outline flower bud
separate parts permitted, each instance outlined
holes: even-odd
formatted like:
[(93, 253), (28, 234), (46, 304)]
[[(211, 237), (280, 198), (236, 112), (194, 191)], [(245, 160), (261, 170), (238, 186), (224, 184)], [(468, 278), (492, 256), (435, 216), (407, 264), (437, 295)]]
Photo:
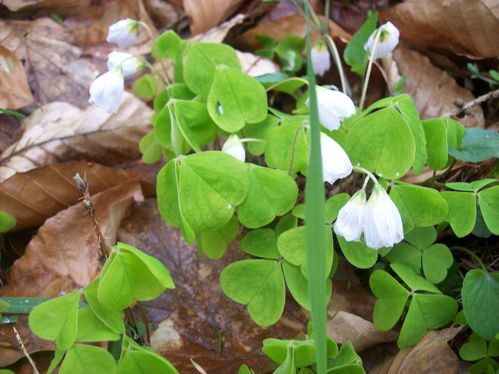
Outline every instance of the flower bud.
[(336, 234), (342, 236), (348, 241), (359, 241), (363, 231), (363, 221), (364, 211), (366, 204), (366, 192), (362, 189), (355, 193), (352, 197), (340, 210), (338, 214), (338, 217), (334, 225), (334, 230)]
[(240, 139), (237, 135), (233, 134), (234, 135), (230, 135), (223, 145), (222, 147), (222, 151), (233, 156), (234, 157), (238, 159), (242, 162), (245, 162), (245, 150)]
[(107, 64), (108, 70), (112, 70), (117, 67), (121, 68), (124, 76), (126, 78), (136, 73), (144, 68), (144, 62), (140, 59), (128, 53), (113, 51), (108, 56)]
[(314, 73), (319, 76), (324, 76), (325, 72), (329, 70), (331, 63), (330, 56), (325, 44), (323, 42), (319, 42), (317, 45), (312, 48), (311, 52), (311, 56)]
[(395, 244), (401, 241), (404, 237), (402, 220), (398, 209), (384, 189), (380, 185), (376, 184), (373, 188), (371, 195), (366, 205), (364, 212), (364, 238), (367, 245), (375, 250), (385, 247), (391, 247)]
[(398, 44), (400, 35), (399, 31), (390, 21), (381, 26), (373, 32), (364, 46), (364, 49), (370, 53), (371, 53), (374, 46), (374, 41), (377, 33), (379, 33), (378, 41), (374, 53), (373, 58), (376, 59), (384, 57), (394, 50)]
[(124, 91), (124, 77), (121, 68), (115, 68), (98, 77), (92, 84), (89, 90), (90, 96), (89, 103), (93, 103), (111, 113), (117, 113)]
[(345, 177), (351, 174), (352, 170), (352, 165), (348, 156), (339, 144), (327, 135), (321, 132), (320, 136), (322, 161), (323, 177), (324, 181), (332, 184), (337, 180)]
[(128, 18), (119, 21), (113, 24), (109, 28), (107, 38), (107, 42), (117, 44), (121, 48), (127, 48), (131, 46), (136, 42), (138, 35), (139, 21)]
[(317, 86), (317, 99), (320, 123), (326, 128), (331, 131), (339, 128), (343, 119), (355, 114), (355, 107), (351, 99), (346, 95), (340, 92)]

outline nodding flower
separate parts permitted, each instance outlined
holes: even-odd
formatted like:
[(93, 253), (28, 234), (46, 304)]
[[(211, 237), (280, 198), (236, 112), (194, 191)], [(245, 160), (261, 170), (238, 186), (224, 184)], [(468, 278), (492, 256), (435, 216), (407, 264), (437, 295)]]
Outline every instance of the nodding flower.
[(323, 174), (323, 180), (331, 185), (337, 180), (345, 177), (351, 174), (352, 170), (352, 165), (348, 156), (341, 146), (335, 141), (327, 135), (321, 132), (320, 137)]
[(116, 67), (98, 77), (92, 84), (89, 90), (90, 95), (89, 102), (94, 104), (102, 108), (111, 113), (117, 113), (124, 91), (124, 79), (122, 67)]
[(311, 53), (312, 63), (313, 69), (316, 75), (322, 76), (330, 69), (331, 65), (330, 55), (325, 44), (321, 41), (312, 48)]
[(112, 51), (108, 56), (107, 64), (108, 70), (112, 70), (116, 67), (121, 67), (124, 77), (126, 78), (142, 70), (145, 66), (144, 61), (128, 53), (122, 52)]
[(364, 211), (366, 204), (366, 194), (364, 189), (361, 189), (354, 194), (351, 198), (340, 210), (336, 221), (334, 225), (334, 230), (336, 234), (342, 236), (348, 241), (359, 241), (363, 233)]
[(128, 48), (133, 45), (136, 41), (138, 36), (139, 21), (128, 18), (119, 21), (111, 25), (108, 30), (108, 34), (106, 39), (108, 43), (113, 43), (117, 44), (121, 48)]
[(327, 129), (331, 131), (340, 128), (342, 120), (355, 114), (355, 107), (353, 101), (346, 95), (341, 92), (318, 86), (316, 86), (317, 92), (317, 98), (319, 117), (321, 124)]
[(245, 162), (245, 156), (246, 158), (245, 150), (242, 143), (240, 138), (235, 134), (233, 134), (229, 136), (225, 142), (222, 147), (222, 151), (236, 158), (242, 162)]
[[(400, 32), (390, 21), (381, 26), (373, 32), (364, 46), (364, 49), (370, 53), (372, 53), (373, 48), (375, 48), (374, 52), (373, 59), (383, 58), (395, 49), (395, 47), (398, 45)], [(378, 40), (375, 46), (375, 40), (376, 36)]]

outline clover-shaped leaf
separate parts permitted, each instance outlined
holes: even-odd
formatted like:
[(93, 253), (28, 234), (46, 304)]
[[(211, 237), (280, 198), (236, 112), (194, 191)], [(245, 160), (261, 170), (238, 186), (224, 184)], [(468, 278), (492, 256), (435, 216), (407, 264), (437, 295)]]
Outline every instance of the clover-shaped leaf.
[(237, 213), (239, 221), (245, 226), (251, 228), (258, 228), (266, 225), (274, 220), (278, 216), (283, 215), (292, 209), (295, 204), (298, 194), (298, 188), (293, 178), (283, 171), (257, 166), (252, 164), (248, 164), (249, 174), (249, 190), (245, 199), (238, 208)]
[(267, 104), (267, 95), (265, 89), (255, 78), (251, 77), (240, 71), (227, 67), (219, 67), (209, 91), (207, 102), (207, 106), (209, 114), (215, 123), (223, 130), (232, 133), (239, 131), (248, 123), (257, 123), (263, 121), (267, 116), (268, 107)]
[(253, 259), (249, 259), (232, 263), (224, 268), (220, 276), (220, 284), (223, 291), (229, 298), (248, 307), (248, 312), (252, 319), (260, 326), (268, 326), (277, 322), (282, 314), (285, 302), (285, 287), (283, 274), (279, 262), (271, 260)]
[(112, 254), (108, 259), (101, 273), (100, 278), (97, 295), (100, 302), (108, 307), (112, 309), (122, 310), (139, 300), (143, 301), (147, 300), (151, 300), (157, 297), (167, 288), (174, 288), (174, 284), (168, 271), (160, 261), (127, 244), (119, 243), (113, 247)]
[(86, 300), (90, 307), (98, 318), (108, 327), (113, 331), (118, 334), (122, 334), (125, 330), (125, 326), (123, 321), (124, 317), (124, 312), (121, 310), (110, 309), (109, 307), (100, 302), (98, 298), (99, 278), (97, 278), (88, 285), (85, 288), (83, 292)]
[(451, 297), (444, 295), (428, 281), (418, 275), (410, 268), (401, 264), (392, 264), (391, 267), (409, 288), (410, 292), (401, 285), (389, 274), (382, 270), (377, 270), (370, 276), (370, 286), (377, 299), (374, 310), (373, 320), (376, 328), (382, 331), (387, 331), (395, 325), (402, 313), (408, 298), (411, 297), (408, 311), (402, 327), (398, 341), (398, 347), (403, 348), (416, 344), (423, 337), (427, 330), (441, 327), (453, 319), (457, 311), (457, 302)]
[(487, 227), (494, 235), (499, 235), (499, 186), (494, 186), (481, 191), (478, 194), (478, 200), (480, 205), (480, 209), (484, 220)]
[(101, 321), (91, 308), (81, 308), (78, 310), (77, 325), (77, 341), (82, 342), (114, 341), (118, 340), (120, 338), (120, 334), (115, 333), (105, 324)]
[(461, 358), (467, 361), (477, 361), (483, 358), (487, 357), (488, 353), (487, 346), (487, 342), (481, 337), (477, 334), (473, 333), (465, 344), (463, 344), (459, 350), (459, 354)]
[(347, 341), (342, 344), (337, 356), (332, 359), (330, 357), (328, 364), (328, 374), (341, 374), (345, 373), (352, 374), (365, 374), (365, 370), (364, 370), (361, 357), (356, 353), (350, 341)]
[(499, 273), (489, 273), (479, 269), (473, 269), (466, 274), (461, 291), (464, 315), (471, 329), (487, 340), (491, 340), (499, 330), (499, 320), (496, 313), (499, 308)]
[(233, 240), (235, 239), (239, 232), (240, 227), (237, 219), (234, 215), (227, 224), (219, 229), (208, 231), (201, 233), (198, 243), (199, 250), (211, 259), (218, 259), (222, 257)]
[(263, 341), (262, 351), (273, 361), (278, 364), (283, 364), (288, 360), (292, 360), (292, 364), (297, 368), (300, 368), (311, 365), (315, 362), (315, 345), (313, 340), (283, 340), (272, 338), (268, 338)]
[(77, 344), (68, 350), (59, 371), (60, 374), (73, 374), (104, 373), (114, 373), (116, 368), (116, 364), (112, 355), (105, 349), (91, 345)]
[(259, 229), (257, 230), (253, 230), (244, 236), (240, 242), (240, 249), (244, 252), (253, 256), (261, 258), (270, 259), (279, 259), (280, 255), (277, 249), (277, 241), (275, 231), (271, 229)]
[(207, 151), (172, 160), (158, 173), (157, 184), (158, 206), (163, 219), (168, 223), (181, 229), (185, 239), (189, 242), (193, 242), (196, 236), (205, 231), (210, 231), (218, 229), (226, 225), (233, 216), (234, 208), (243, 202), (248, 192), (249, 179), (244, 164), (234, 157), (223, 152)]
[(368, 247), (364, 242), (360, 241), (346, 241), (342, 236), (337, 236), (338, 241), (341, 249), (346, 259), (354, 266), (360, 269), (367, 269), (372, 267), (376, 263), (378, 256), (378, 251)]
[(81, 290), (75, 290), (63, 296), (51, 299), (43, 303), (36, 306), (29, 315), (29, 325), (34, 334), (44, 339), (50, 340), (54, 340), (58, 349), (63, 350), (67, 350), (73, 345), (76, 340), (78, 332), (77, 324), (78, 318), (78, 307), (81, 294)]
[(441, 193), (442, 197), (446, 200), (449, 207), (449, 211), (447, 220), (457, 237), (463, 237), (471, 233), (475, 225), (477, 215), (476, 198), (475, 193), (471, 192), (443, 191)]

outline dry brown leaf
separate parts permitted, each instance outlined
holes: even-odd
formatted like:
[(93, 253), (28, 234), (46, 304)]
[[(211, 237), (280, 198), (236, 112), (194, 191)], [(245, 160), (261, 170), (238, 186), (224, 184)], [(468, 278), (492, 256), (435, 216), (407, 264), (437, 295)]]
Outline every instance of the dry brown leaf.
[(352, 286), (350, 281), (340, 280), (335, 279), (334, 286), (334, 291), (328, 307), (329, 313), (332, 317), (337, 313), (342, 311), (354, 314), (366, 320), (370, 320), (372, 318), (375, 299), (371, 292), (361, 285), (354, 285)]
[(242, 23), (245, 17), (241, 14), (237, 14), (237, 15), (233, 17), (229, 20), (202, 33), (203, 34), (198, 34), (190, 38), (190, 40), (206, 42), (221, 43), (225, 38), (230, 30), (235, 26)]
[[(258, 48), (259, 46), (255, 38), (258, 35), (266, 35), (271, 37), (278, 41), (289, 35), (297, 35), (305, 38), (307, 28), (304, 16), (300, 15), (292, 15), (283, 17), (282, 17), (274, 21), (270, 21), (259, 23), (256, 27), (245, 32), (241, 37), (242, 42), (254, 49)], [(333, 22), (329, 20), (329, 32), (332, 37), (337, 38), (344, 42), (350, 41), (351, 35)], [(312, 30), (312, 39), (314, 40), (319, 38), (319, 34), (314, 30)]]
[(97, 76), (98, 72), (90, 61), (82, 58), (82, 50), (72, 44), (73, 37), (68, 29), (49, 18), (40, 18), (33, 21), (24, 21), (0, 20), (0, 44), (14, 52), (23, 63), (28, 76), (28, 80), (34, 96), (37, 101), (42, 104), (59, 100), (68, 102), (81, 107), (86, 107), (88, 102), (88, 89), (93, 79)]
[(22, 127), (20, 119), (14, 117), (6, 114), (0, 113), (0, 154), (15, 141), (16, 136), (20, 136), (22, 131)]
[(175, 24), (183, 17), (184, 13), (180, 8), (175, 6), (168, 2), (161, 0), (144, 0), (144, 4), (149, 14), (154, 21), (163, 28), (171, 28)]
[(255, 77), (266, 74), (280, 72), (279, 67), (275, 63), (270, 60), (253, 54), (248, 52), (244, 52), (236, 51), (242, 67), (243, 72), (250, 76)]
[(399, 334), (394, 331), (382, 332), (375, 329), (373, 323), (351, 313), (340, 311), (328, 323), (328, 333), (338, 344), (342, 344), (347, 340), (351, 341), (356, 351), (358, 352), (381, 343), (391, 342), (396, 340)]
[(421, 341), (414, 347), (401, 350), (395, 357), (389, 357), (382, 363), (369, 372), (369, 374), (404, 374), (408, 373), (429, 374), (433, 373), (446, 374), (457, 374), (459, 367), (459, 359), (453, 351), (448, 345), (447, 342), (455, 337), (462, 328), (449, 328), (437, 331), (429, 331)]
[[(465, 102), (473, 100), (474, 98), (470, 91), (458, 85), (454, 79), (444, 71), (434, 66), (427, 57), (417, 52), (411, 50), (403, 45), (399, 45), (393, 52), (393, 62), (385, 59), (383, 62), (385, 71), (387, 72), (388, 84), (391, 86), (396, 83), (400, 76), (406, 76), (406, 81), (404, 90), (412, 96), (422, 118), (432, 118), (444, 115), (450, 112), (455, 112), (456, 108), (454, 102), (459, 99)], [(480, 106), (475, 106), (467, 112), (469, 115), (459, 121), (469, 127), (484, 127), (484, 116)]]
[(391, 8), (382, 13), (382, 18), (391, 20), (399, 29), (403, 38), (418, 46), (425, 48), (430, 47), (446, 49), (458, 54), (476, 58), (499, 57), (499, 2), (495, 0), (434, 0), (430, 1), (412, 0), (408, 0)]
[(4, 211), (8, 212), (16, 217), (17, 224), (14, 230), (18, 230), (43, 224), (46, 219), (51, 217), (58, 212), (77, 203), (81, 197), (79, 190), (74, 186), (73, 177), (77, 173), (85, 177), (91, 187), (91, 193), (95, 194), (122, 183), (129, 178), (128, 174), (122, 170), (84, 162), (77, 162), (46, 166), (23, 173), (18, 173), (0, 184), (0, 205)]
[(17, 56), (8, 49), (0, 46), (0, 107), (2, 108), (15, 109), (20, 108), (29, 104), (33, 101), (33, 97), (31, 93), (23, 66)]
[(16, 173), (31, 170), (39, 167), (64, 161), (86, 160), (110, 165), (138, 158), (140, 154), (138, 143), (141, 138), (150, 128), (150, 118), (153, 112), (148, 106), (131, 94), (125, 93), (117, 114), (111, 114), (95, 106), (91, 106), (83, 111), (69, 104), (58, 102), (48, 104), (37, 110), (27, 119), (25, 132), (19, 141), (15, 143), (2, 153), (0, 157), (0, 181), (5, 180)]
[[(99, 269), (98, 251), (99, 245), (90, 219), (81, 203), (77, 203), (48, 219), (29, 243), (23, 256), (15, 262), (9, 274), (8, 285), (0, 289), (0, 295), (5, 296), (28, 297), (54, 297), (71, 290), (83, 287), (87, 284), (96, 276)], [(134, 200), (138, 201), (143, 199), (140, 184), (136, 181), (129, 181), (96, 194), (92, 199), (95, 209), (95, 217), (100, 224), (102, 233), (108, 246), (115, 245), (118, 226)]]
[(118, 233), (119, 240), (133, 245), (160, 259), (169, 268), (177, 288), (168, 291), (158, 299), (144, 304), (148, 311), (149, 319), (157, 327), (152, 336), (152, 347), (175, 364), (180, 373), (193, 373), (190, 357), (209, 373), (236, 373), (241, 363), (246, 363), (256, 371), (267, 361), (261, 352), (261, 342), (266, 337), (292, 338), (304, 330), (308, 319), (303, 309), (288, 298), (283, 316), (277, 324), (265, 329), (258, 327), (250, 318), (245, 307), (230, 300), (221, 292), (219, 284), (219, 275), (225, 265), (241, 258), (241, 252), (230, 249), (221, 260), (213, 261), (199, 258), (197, 248), (184, 242), (178, 230), (167, 226), (160, 217), (157, 211), (156, 199), (148, 199), (137, 205), (123, 222)]
[(44, 340), (37, 337), (32, 333), (28, 326), (28, 315), (19, 315), (17, 322), (14, 324), (6, 323), (0, 324), (0, 367), (5, 367), (12, 364), (25, 356), (19, 344), (13, 327), (15, 327), (19, 334), (28, 353), (31, 353), (48, 350), (54, 350), (55, 346), (52, 341)]
[(232, 15), (243, 2), (243, 0), (184, 0), (183, 4), (186, 14), (190, 17), (191, 21), (190, 29), (193, 35), (205, 32), (216, 26)]
[(2, 3), (4, 5), (11, 11), (17, 11), (21, 9), (26, 10), (50, 9), (58, 12), (62, 10), (67, 14), (68, 9), (75, 8), (79, 10), (84, 7), (88, 6), (91, 2), (91, 0), (3, 0)]

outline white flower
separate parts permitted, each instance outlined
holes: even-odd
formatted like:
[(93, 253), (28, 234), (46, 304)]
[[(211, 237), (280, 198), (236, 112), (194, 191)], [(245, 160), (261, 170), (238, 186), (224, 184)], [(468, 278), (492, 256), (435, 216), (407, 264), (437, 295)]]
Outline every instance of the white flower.
[(352, 197), (340, 210), (338, 214), (338, 217), (334, 225), (334, 229), (335, 233), (343, 237), (348, 241), (359, 241), (363, 231), (363, 219), (366, 202), (366, 196), (365, 191), (362, 189), (355, 193)]
[(375, 49), (373, 58), (376, 59), (381, 58), (392, 52), (394, 48), (398, 45), (400, 32), (391, 22), (387, 22), (372, 33), (368, 40), (364, 45), (364, 49), (370, 53), (372, 52), (375, 37), (378, 32), (380, 33), (379, 37), (378, 42)]
[(339, 128), (343, 119), (349, 117), (355, 113), (355, 107), (351, 99), (346, 95), (340, 92), (317, 86), (317, 98), (320, 123), (330, 131), (335, 130)]
[(108, 56), (107, 64), (108, 70), (112, 70), (117, 67), (120, 67), (122, 70), (125, 78), (130, 76), (143, 69), (144, 67), (144, 62), (140, 59), (128, 53), (113, 51)]
[(113, 24), (109, 28), (107, 38), (107, 42), (117, 44), (121, 48), (128, 48), (136, 42), (138, 35), (139, 21), (128, 18), (119, 21)]
[(313, 69), (316, 75), (320, 76), (324, 75), (326, 71), (328, 71), (331, 65), (330, 56), (328, 51), (324, 43), (320, 42), (311, 50), (311, 57), (312, 61)]
[(345, 177), (351, 174), (352, 170), (352, 165), (348, 156), (339, 144), (327, 135), (321, 132), (320, 136), (323, 176), (324, 181), (332, 184), (337, 180)]
[(245, 162), (245, 150), (240, 139), (237, 135), (234, 134), (229, 136), (229, 137), (225, 142), (222, 147), (222, 151), (233, 156), (234, 157), (238, 159), (242, 162)]
[(90, 94), (89, 103), (93, 103), (111, 113), (117, 113), (124, 91), (124, 77), (121, 68), (115, 68), (98, 77), (92, 84), (89, 91)]
[(404, 239), (402, 219), (396, 206), (386, 192), (380, 185), (376, 184), (373, 188), (371, 195), (366, 205), (364, 212), (364, 238), (367, 245), (375, 250), (385, 247), (390, 247)]

